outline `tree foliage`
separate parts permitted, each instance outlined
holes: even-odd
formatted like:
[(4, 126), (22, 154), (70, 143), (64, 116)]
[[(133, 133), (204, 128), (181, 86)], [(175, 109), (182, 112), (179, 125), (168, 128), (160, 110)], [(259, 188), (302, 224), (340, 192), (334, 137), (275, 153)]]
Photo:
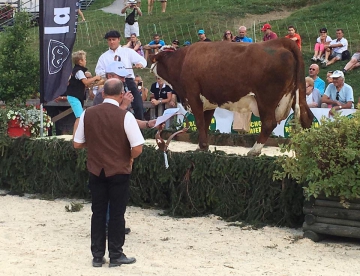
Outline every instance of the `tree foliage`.
[(27, 13), (19, 12), (15, 17), (15, 26), (7, 27), (2, 35), (0, 43), (1, 52), (0, 53), (0, 100), (7, 102), (5, 103), (16, 102), (25, 102), (25, 100), (38, 91), (40, 79), (39, 78), (39, 55), (30, 47), (31, 43), (29, 33), (30, 21)]

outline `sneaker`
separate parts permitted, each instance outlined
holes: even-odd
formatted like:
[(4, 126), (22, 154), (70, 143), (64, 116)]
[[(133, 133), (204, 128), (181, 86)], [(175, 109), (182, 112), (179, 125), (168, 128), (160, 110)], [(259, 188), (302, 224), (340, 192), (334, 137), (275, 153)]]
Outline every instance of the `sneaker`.
[(315, 56), (311, 58), (311, 60), (316, 62), (317, 60), (317, 58)]
[(322, 56), (319, 58), (317, 59), (320, 60), (322, 63), (324, 60), (324, 56)]
[(322, 64), (323, 64), (327, 65), (328, 61), (329, 60), (324, 59), (322, 62)]

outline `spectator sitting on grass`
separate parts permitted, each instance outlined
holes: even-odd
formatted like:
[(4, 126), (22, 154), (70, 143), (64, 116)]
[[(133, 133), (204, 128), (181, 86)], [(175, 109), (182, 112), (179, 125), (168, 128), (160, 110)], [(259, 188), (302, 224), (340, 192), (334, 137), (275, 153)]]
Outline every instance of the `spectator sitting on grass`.
[(332, 40), (329, 44), (330, 45), (325, 45), (325, 58), (323, 62), (321, 63), (325, 66), (328, 66), (340, 60), (342, 60), (342, 53), (348, 49), (348, 41), (343, 36), (344, 34), (342, 29), (337, 29), (336, 31), (336, 35), (337, 39)]
[(137, 52), (140, 56), (144, 56), (144, 51), (143, 53), (142, 45), (140, 41), (137, 37), (135, 33), (132, 33), (130, 39), (130, 41), (125, 45), (122, 47), (130, 48)]
[(316, 43), (314, 47), (314, 55), (312, 58), (313, 61), (318, 61), (318, 60), (322, 61), (324, 60), (323, 56), (325, 52), (325, 45), (327, 45), (332, 41), (331, 37), (327, 35), (327, 28), (321, 28), (320, 31), (320, 36), (317, 38)]
[(223, 35), (222, 40), (222, 41), (226, 41), (231, 42), (233, 41), (234, 37), (230, 30), (226, 30)]
[(349, 71), (358, 67), (360, 67), (360, 50), (357, 51), (357, 52), (353, 54), (350, 61), (347, 63), (342, 71), (345, 73), (348, 71)]
[(146, 44), (143, 48), (145, 52), (145, 60), (147, 60), (149, 55), (149, 52), (158, 53), (159, 49), (165, 45), (165, 43), (164, 41), (160, 39), (160, 35), (158, 34), (154, 34), (153, 39), (154, 40), (150, 41), (147, 45)]

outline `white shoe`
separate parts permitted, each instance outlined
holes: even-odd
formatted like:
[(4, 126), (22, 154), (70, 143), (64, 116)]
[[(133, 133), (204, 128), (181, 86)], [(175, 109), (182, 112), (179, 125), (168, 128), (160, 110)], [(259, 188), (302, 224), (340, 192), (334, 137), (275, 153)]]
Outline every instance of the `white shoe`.
[(315, 56), (310, 59), (316, 62), (317, 60), (317, 58)]
[(324, 61), (324, 57), (323, 56), (318, 59), (322, 62)]

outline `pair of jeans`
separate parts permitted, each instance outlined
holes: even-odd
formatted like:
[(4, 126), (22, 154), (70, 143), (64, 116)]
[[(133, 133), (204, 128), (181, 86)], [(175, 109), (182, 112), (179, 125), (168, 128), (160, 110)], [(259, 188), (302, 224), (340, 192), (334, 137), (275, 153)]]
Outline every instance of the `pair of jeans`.
[(135, 83), (133, 78), (126, 78), (125, 81), (128, 88), (131, 92), (134, 98), (132, 103), (132, 107), (134, 111), (134, 115), (136, 119), (140, 120), (144, 120), (144, 114), (142, 98)]
[(117, 174), (113, 176), (105, 177), (104, 169), (99, 176), (90, 173), (89, 178), (89, 182), (92, 198), (92, 207), (91, 230), (91, 249), (93, 257), (101, 258), (105, 255), (106, 243), (106, 220), (108, 205), (110, 214), (108, 229), (108, 243), (109, 257), (116, 259), (121, 257), (125, 240), (125, 220), (124, 215), (126, 210), (126, 206), (129, 198), (129, 191), (130, 175)]

